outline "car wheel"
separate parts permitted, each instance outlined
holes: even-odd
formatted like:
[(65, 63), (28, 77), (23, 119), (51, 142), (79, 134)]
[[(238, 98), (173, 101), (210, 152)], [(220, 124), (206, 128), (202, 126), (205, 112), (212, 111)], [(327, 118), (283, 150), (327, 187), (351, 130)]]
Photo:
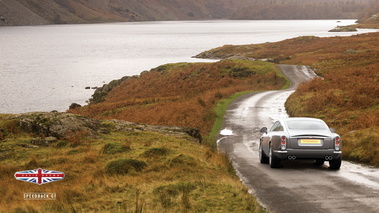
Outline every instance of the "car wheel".
[(324, 165), (325, 160), (319, 159), (315, 160), (314, 166), (315, 165), (316, 166), (320, 166)]
[(333, 159), (329, 161), (329, 168), (333, 170), (339, 170), (341, 165), (342, 160), (340, 155), (340, 157), (339, 158)]
[(269, 159), (265, 154), (263, 151), (262, 145), (260, 143), (259, 150), (259, 155), (260, 163), (264, 164), (268, 164), (269, 163)]
[(281, 160), (277, 158), (277, 157), (273, 155), (273, 150), (271, 145), (270, 143), (269, 150), (269, 164), (271, 168), (279, 168), (280, 166)]

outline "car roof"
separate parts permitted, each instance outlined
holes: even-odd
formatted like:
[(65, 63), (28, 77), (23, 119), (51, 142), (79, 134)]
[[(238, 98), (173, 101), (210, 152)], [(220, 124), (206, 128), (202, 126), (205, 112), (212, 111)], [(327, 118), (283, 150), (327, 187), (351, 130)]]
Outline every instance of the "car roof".
[(278, 121), (297, 121), (295, 120), (304, 121), (322, 121), (323, 123), (323, 120), (317, 118), (303, 117), (291, 117), (289, 118), (281, 119)]

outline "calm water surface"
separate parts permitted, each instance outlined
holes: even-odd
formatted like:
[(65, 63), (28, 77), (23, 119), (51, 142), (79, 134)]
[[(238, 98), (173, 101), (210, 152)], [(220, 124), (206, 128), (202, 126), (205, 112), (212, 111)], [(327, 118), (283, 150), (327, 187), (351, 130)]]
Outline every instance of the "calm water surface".
[[(84, 105), (91, 96), (95, 90), (85, 90), (87, 86), (96, 87), (125, 76), (137, 75), (142, 72), (166, 63), (210, 61), (190, 58), (202, 51), (228, 44), (246, 44), (279, 41), (284, 39), (307, 35), (313, 35), (322, 37), (339, 35), (346, 36), (358, 33), (332, 33), (326, 32), (338, 25), (353, 24), (355, 20), (315, 20), (287, 21), (186, 21), (123, 23), (76, 25), (57, 25), (14, 27), (0, 27), (0, 113), (18, 113), (36, 111), (67, 110), (69, 105), (74, 102)], [(367, 32), (371, 30), (360, 30), (359, 33)]]

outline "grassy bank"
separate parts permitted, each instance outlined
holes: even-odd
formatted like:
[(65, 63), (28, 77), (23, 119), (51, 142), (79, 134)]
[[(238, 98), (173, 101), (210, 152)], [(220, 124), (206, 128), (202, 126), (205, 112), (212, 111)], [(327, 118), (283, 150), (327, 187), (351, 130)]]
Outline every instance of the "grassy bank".
[[(0, 124), (3, 135), (0, 145), (0, 196), (0, 212), (265, 212), (235, 176), (234, 171), (226, 156), (200, 144), (189, 136), (145, 131), (138, 130), (126, 131), (117, 130), (112, 122), (105, 121), (101, 124), (108, 129), (110, 133), (98, 135), (95, 139), (84, 133), (78, 133), (59, 140), (47, 146), (34, 145), (29, 142), (39, 136), (22, 130), (18, 125), (18, 120), (7, 120), (1, 115)], [(39, 168), (47, 169), (65, 172), (66, 177), (61, 181), (45, 184), (41, 186), (16, 180), (13, 176), (16, 171), (29, 170)], [(29, 192), (47, 192), (56, 193), (57, 199), (52, 201), (24, 200), (22, 195)]]

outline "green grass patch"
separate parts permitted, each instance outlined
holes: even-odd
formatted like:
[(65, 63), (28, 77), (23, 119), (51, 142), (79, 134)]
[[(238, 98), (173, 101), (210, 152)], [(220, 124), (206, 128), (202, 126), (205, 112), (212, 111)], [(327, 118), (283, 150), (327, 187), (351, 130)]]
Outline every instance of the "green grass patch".
[(215, 149), (217, 148), (217, 144), (215, 142), (220, 131), (221, 130), (224, 119), (224, 117), (229, 106), (231, 102), (243, 95), (246, 94), (254, 92), (255, 91), (247, 91), (243, 92), (237, 93), (228, 98), (220, 100), (217, 104), (215, 108), (216, 118), (211, 131), (210, 132), (207, 137), (206, 142), (211, 148)]
[[(215, 117), (215, 121), (213, 125), (211, 130), (207, 136), (205, 141), (211, 148), (216, 149), (217, 145), (215, 142), (220, 131), (222, 127), (222, 125), (226, 111), (230, 104), (232, 102), (241, 96), (250, 93), (257, 92), (259, 91), (245, 91), (243, 92), (236, 93), (227, 98), (219, 100), (216, 105), (214, 109), (216, 115)], [(260, 73), (267, 73), (274, 70), (277, 77), (281, 79), (285, 79), (285, 83), (281, 89), (287, 89), (290, 85), (290, 81), (281, 73), (276, 64), (268, 62), (260, 61), (254, 61), (254, 62), (243, 60), (232, 60), (234, 61), (238, 61), (238, 63), (242, 64), (246, 67), (252, 67), (253, 70)]]

